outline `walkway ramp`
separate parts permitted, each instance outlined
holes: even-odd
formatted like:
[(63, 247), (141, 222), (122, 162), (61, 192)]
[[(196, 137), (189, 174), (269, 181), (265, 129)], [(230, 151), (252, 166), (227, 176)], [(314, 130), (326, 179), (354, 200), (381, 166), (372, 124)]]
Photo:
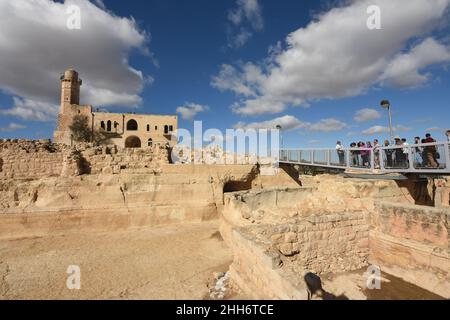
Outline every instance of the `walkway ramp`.
[(373, 175), (406, 174), (415, 173), (429, 175), (450, 175), (450, 142), (437, 142), (424, 144), (404, 146), (400, 146), (378, 147), (373, 149), (363, 148), (354, 148), (342, 149), (339, 153), (336, 148), (320, 149), (280, 149), (280, 163), (297, 165), (327, 169), (340, 169), (348, 174)]

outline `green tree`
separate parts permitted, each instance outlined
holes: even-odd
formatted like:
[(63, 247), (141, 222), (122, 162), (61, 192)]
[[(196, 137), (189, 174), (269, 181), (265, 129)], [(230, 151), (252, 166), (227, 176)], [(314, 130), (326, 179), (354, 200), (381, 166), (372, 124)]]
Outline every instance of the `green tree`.
[(89, 124), (89, 120), (87, 116), (83, 115), (77, 115), (73, 117), (72, 123), (69, 127), (74, 142), (92, 142), (97, 145), (104, 145), (111, 144), (111, 138), (117, 136), (117, 134), (113, 133), (100, 132), (95, 130), (93, 132)]
[(84, 115), (77, 115), (73, 117), (73, 119), (72, 123), (69, 127), (70, 130), (74, 141), (77, 142), (90, 142), (92, 137), (92, 131), (89, 125), (88, 117)]

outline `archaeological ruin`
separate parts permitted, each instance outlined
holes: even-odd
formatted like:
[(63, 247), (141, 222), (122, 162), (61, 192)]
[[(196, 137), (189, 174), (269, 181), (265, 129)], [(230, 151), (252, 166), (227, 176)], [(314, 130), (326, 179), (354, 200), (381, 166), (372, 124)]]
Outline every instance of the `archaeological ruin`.
[[(23, 270), (51, 254), (48, 261), (59, 261), (58, 250), (43, 251), (18, 263), (16, 253), (7, 250), (11, 244), (21, 247), (27, 242), (32, 247), (47, 239), (56, 239), (62, 245), (65, 239), (80, 239), (126, 232), (128, 238), (138, 235), (141, 230), (157, 230), (161, 226), (177, 226), (179, 234), (196, 223), (207, 225), (216, 236), (224, 241), (230, 260), (222, 266), (221, 275), (216, 277), (218, 282), (227, 280), (227, 289), (247, 299), (370, 299), (374, 295), (366, 288), (368, 267), (377, 265), (383, 273), (381, 279), (382, 287), (398, 280), (415, 287), (397, 298), (408, 298), (415, 292), (425, 292), (419, 298), (450, 298), (449, 200), (450, 178), (412, 176), (404, 181), (348, 178), (338, 174), (303, 175), (298, 167), (281, 166), (273, 175), (262, 175), (263, 164), (183, 164), (171, 163), (169, 148), (161, 145), (139, 148), (123, 148), (114, 144), (97, 146), (88, 143), (69, 145), (53, 143), (47, 140), (0, 140), (0, 271), (1, 275), (0, 298), (27, 297), (23, 290), (38, 278), (53, 277), (33, 272), (33, 279), (14, 273), (14, 267)], [(94, 287), (92, 295), (80, 293), (76, 298), (180, 298), (200, 298), (193, 289), (184, 295), (165, 295), (159, 291), (151, 295), (143, 291), (136, 297), (135, 287), (114, 295), (104, 288), (98, 293)], [(140, 260), (138, 268), (151, 268), (155, 261)], [(74, 298), (67, 290), (60, 287), (58, 297)], [(85, 257), (98, 249), (92, 246), (78, 254)], [(209, 298), (227, 298), (221, 292), (205, 296)], [(215, 249), (205, 249), (201, 256), (215, 255)], [(127, 238), (107, 242), (109, 246), (117, 246)], [(77, 250), (78, 242), (74, 242), (63, 250)], [(102, 250), (100, 259), (114, 259)], [(196, 239), (197, 247), (211, 240)], [(104, 280), (97, 287), (109, 286)], [(118, 270), (117, 278), (124, 277)], [(189, 267), (187, 261), (181, 270)], [(163, 250), (159, 254), (171, 255)], [(54, 298), (50, 292), (46, 297)]]

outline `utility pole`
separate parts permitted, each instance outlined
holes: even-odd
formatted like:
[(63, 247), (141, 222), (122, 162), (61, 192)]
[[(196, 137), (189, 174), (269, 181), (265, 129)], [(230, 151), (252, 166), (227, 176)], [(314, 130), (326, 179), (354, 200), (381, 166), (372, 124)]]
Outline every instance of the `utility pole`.
[(391, 105), (389, 101), (388, 100), (385, 100), (381, 101), (381, 107), (387, 109), (388, 109), (389, 119), (389, 127), (391, 143), (392, 145), (394, 142), (394, 135), (393, 131), (392, 118)]

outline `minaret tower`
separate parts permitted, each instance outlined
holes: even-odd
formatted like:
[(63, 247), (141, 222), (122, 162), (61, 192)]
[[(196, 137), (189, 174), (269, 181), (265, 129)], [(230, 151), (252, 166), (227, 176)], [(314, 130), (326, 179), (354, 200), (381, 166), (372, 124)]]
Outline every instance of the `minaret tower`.
[(79, 77), (78, 72), (71, 68), (65, 71), (61, 78), (61, 101), (57, 127), (54, 133), (54, 141), (57, 143), (72, 144), (70, 128), (73, 121), (74, 116), (79, 115), (83, 115), (88, 117), (90, 124), (92, 120), (92, 106), (80, 106), (80, 88), (82, 84), (82, 81)]
[(80, 101), (80, 86), (82, 85), (82, 81), (79, 77), (78, 72), (72, 69), (67, 69), (61, 77), (61, 101), (60, 114), (63, 114), (69, 111), (71, 105), (79, 105)]

